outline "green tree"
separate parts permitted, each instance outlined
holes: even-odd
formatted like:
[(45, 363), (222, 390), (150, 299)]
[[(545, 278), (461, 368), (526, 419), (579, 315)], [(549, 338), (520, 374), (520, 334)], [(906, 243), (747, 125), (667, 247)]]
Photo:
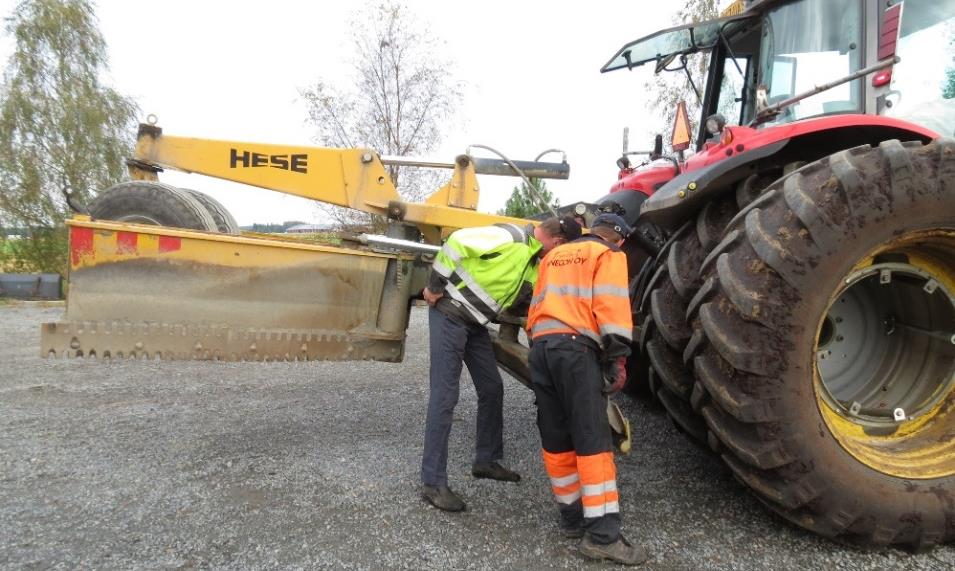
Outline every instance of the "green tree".
[[(408, 7), (393, 0), (367, 5), (355, 13), (350, 27), (354, 38), (351, 48), (350, 66), (353, 72), (352, 81), (338, 85), (322, 79), (301, 93), (308, 105), (309, 121), (317, 128), (320, 142), (331, 147), (369, 147), (384, 155), (423, 156), (437, 148), (441, 140), (441, 130), (446, 128), (460, 98), (460, 87), (452, 78), (451, 63), (443, 57), (440, 40), (416, 19)], [(419, 200), (440, 187), (440, 180), (447, 177), (446, 172), (410, 167), (403, 169), (393, 165), (387, 167), (393, 183), (406, 200)], [(367, 224), (370, 216), (346, 209), (322, 205), (322, 209), (342, 225)]]
[(92, 5), (88, 0), (24, 0), (16, 4), (3, 30), (14, 38), (14, 51), (4, 70), (0, 96), (0, 224), (27, 226), (30, 238), (17, 242), (15, 253), (23, 271), (66, 271), (65, 220), (69, 213), (63, 192), (69, 192), (80, 203), (87, 203), (97, 192), (123, 179), (125, 170), (124, 160), (132, 151), (135, 117), (138, 111), (135, 103), (100, 82), (107, 69), (107, 46), (99, 31)]
[(538, 178), (529, 178), (530, 182), (537, 194), (531, 194), (531, 188), (524, 182), (514, 188), (503, 209), (499, 210), (497, 214), (521, 218), (529, 218), (544, 211), (541, 202), (536, 196), (539, 196), (555, 209), (559, 206), (559, 202), (547, 188), (545, 182)]

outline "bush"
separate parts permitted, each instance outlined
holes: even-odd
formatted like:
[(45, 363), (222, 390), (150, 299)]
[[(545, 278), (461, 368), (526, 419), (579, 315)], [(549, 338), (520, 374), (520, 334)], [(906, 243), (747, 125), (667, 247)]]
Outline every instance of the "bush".
[(31, 230), (26, 236), (11, 238), (3, 238), (0, 247), (0, 266), (5, 272), (18, 273), (56, 273), (66, 277), (68, 266), (68, 236), (66, 226), (55, 228), (39, 228)]

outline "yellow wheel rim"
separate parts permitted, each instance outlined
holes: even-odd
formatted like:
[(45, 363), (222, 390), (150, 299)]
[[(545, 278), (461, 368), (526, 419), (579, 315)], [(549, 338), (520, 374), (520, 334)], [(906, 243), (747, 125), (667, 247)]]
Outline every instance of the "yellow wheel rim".
[(817, 332), (812, 371), (817, 404), (830, 432), (844, 449), (864, 465), (888, 475), (912, 479), (938, 478), (955, 474), (955, 233), (945, 231), (913, 232), (879, 248), (856, 265), (843, 279), (816, 327)]

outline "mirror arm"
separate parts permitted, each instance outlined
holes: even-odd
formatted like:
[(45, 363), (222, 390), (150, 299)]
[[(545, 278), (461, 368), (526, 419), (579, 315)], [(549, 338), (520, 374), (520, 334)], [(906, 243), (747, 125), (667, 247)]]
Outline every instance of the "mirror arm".
[(681, 61), (682, 67), (697, 99), (698, 104), (702, 106), (702, 98), (698, 89), (693, 80), (690, 72), (687, 66), (688, 58), (685, 54), (681, 56)]

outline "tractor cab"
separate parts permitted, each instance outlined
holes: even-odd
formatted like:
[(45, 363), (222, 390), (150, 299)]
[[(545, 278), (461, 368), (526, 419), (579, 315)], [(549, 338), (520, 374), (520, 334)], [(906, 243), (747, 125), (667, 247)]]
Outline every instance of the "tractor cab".
[[(933, 133), (951, 136), (955, 129), (955, 0), (852, 0), (841, 2), (820, 0), (734, 2), (719, 19), (673, 27), (625, 44), (600, 70), (604, 72), (634, 69), (652, 62), (656, 72), (685, 73), (692, 106), (701, 109), (690, 150), (704, 155), (679, 162), (679, 173), (729, 158), (744, 149), (770, 144), (797, 131), (806, 133), (848, 126), (845, 120), (825, 121), (843, 115), (881, 116), (905, 120)], [(704, 86), (697, 85), (688, 66), (690, 55), (707, 52), (709, 59)], [(623, 172), (613, 190), (628, 188), (646, 192), (638, 171)], [(760, 135), (772, 127), (801, 125), (774, 135)], [(874, 121), (856, 118), (851, 124), (861, 127)], [(632, 181), (623, 180), (628, 173), (637, 178)]]

